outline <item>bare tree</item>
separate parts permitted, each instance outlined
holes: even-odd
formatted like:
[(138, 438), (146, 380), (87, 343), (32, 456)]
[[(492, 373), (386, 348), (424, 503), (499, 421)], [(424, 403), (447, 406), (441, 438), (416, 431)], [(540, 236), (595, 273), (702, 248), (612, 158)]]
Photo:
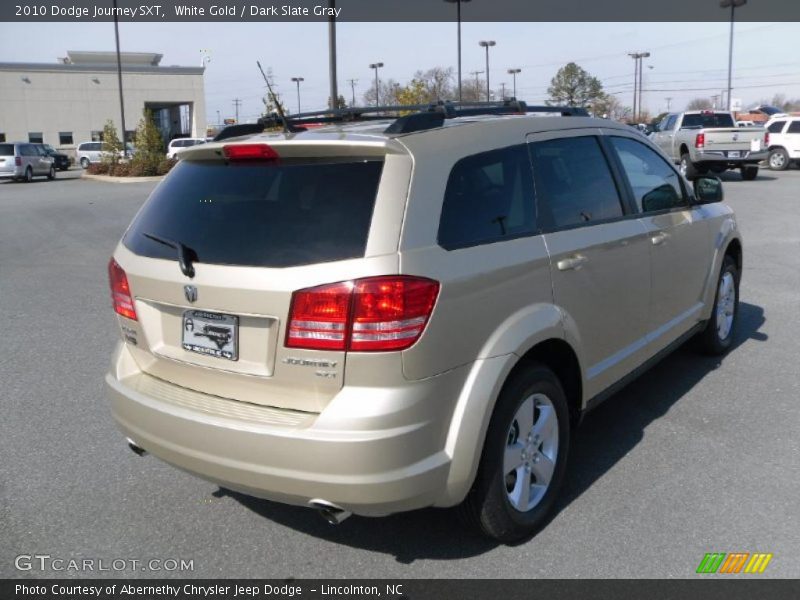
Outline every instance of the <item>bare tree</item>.
[(707, 98), (695, 98), (688, 103), (685, 110), (708, 110), (712, 109), (713, 105), (712, 101)]

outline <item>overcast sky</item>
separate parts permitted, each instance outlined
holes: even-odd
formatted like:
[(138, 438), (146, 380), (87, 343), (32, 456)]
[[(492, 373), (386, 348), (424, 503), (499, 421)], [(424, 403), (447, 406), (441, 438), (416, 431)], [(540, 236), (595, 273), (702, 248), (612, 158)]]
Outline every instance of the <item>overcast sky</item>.
[[(523, 70), (517, 78), (517, 96), (529, 103), (543, 103), (550, 79), (561, 65), (573, 60), (602, 80), (607, 92), (615, 92), (625, 105), (632, 104), (633, 62), (626, 54), (632, 51), (650, 51), (652, 55), (646, 62), (643, 105), (653, 114), (666, 109), (666, 97), (672, 97), (672, 109), (682, 109), (691, 98), (709, 96), (726, 87), (729, 23), (463, 23), (463, 73), (484, 69), (484, 54), (477, 41), (485, 38), (497, 41), (490, 55), (491, 85), (497, 89), (502, 81), (512, 85), (506, 69), (517, 66)], [(233, 98), (241, 98), (240, 120), (254, 119), (261, 113), (263, 84), (254, 61), (271, 68), (287, 103), (293, 110), (296, 102), (291, 76), (305, 77), (301, 90), (303, 110), (324, 107), (328, 96), (327, 25), (323, 23), (124, 23), (120, 24), (121, 50), (163, 53), (162, 65), (200, 65), (200, 49), (207, 49), (211, 56), (204, 79), (209, 123), (233, 115)], [(371, 62), (385, 62), (380, 74), (406, 84), (416, 70), (439, 66), (456, 66), (456, 23), (339, 23), (337, 28), (339, 91), (350, 101), (351, 91), (347, 79), (357, 78), (356, 93), (358, 103), (372, 80)], [(780, 93), (789, 98), (800, 98), (800, 57), (796, 50), (800, 23), (736, 23), (733, 98), (741, 98), (746, 106)], [(112, 23), (0, 23), (0, 61), (52, 62), (68, 50), (114, 50)]]

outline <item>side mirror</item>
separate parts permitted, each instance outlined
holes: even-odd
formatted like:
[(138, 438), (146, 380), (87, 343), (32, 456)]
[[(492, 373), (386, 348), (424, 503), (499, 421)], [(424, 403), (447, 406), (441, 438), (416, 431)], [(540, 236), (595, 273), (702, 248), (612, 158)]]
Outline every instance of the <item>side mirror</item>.
[(723, 188), (721, 180), (717, 177), (707, 176), (700, 176), (693, 180), (694, 191), (696, 199), (699, 204), (707, 204), (711, 203), (722, 202), (724, 198)]

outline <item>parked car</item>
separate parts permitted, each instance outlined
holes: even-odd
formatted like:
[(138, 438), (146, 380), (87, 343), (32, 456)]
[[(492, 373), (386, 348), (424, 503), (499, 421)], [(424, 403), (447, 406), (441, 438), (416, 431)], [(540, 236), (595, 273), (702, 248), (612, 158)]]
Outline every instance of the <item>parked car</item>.
[(488, 536), (507, 543), (532, 535), (550, 515), (565, 475), (571, 435), (584, 414), (686, 340), (695, 337), (706, 353), (723, 354), (732, 347), (737, 326), (742, 244), (734, 213), (722, 200), (722, 185), (717, 177), (698, 177), (693, 188), (654, 144), (628, 126), (583, 116), (538, 117), (464, 111), (448, 107), (449, 114), (415, 113), (393, 120), (330, 125), (310, 131), (259, 134), (189, 148), (138, 213), (109, 261), (111, 296), (121, 334), (106, 381), (115, 420), (138, 455), (146, 452), (231, 490), (313, 508), (337, 524), (350, 514), (378, 516), (430, 506), (461, 506), (462, 513)]
[(169, 142), (167, 149), (166, 156), (171, 159), (177, 158), (177, 156), (183, 149), (208, 142), (205, 138), (176, 138)]
[(54, 159), (54, 166), (59, 170), (64, 171), (69, 169), (71, 162), (69, 156), (65, 154), (57, 152), (55, 148), (48, 144), (40, 144), (46, 155)]
[(51, 180), (56, 177), (56, 170), (54, 164), (54, 159), (46, 154), (41, 144), (22, 142), (10, 142), (8, 143), (0, 143), (0, 178), (7, 178), (31, 182), (35, 176), (44, 176)]
[(739, 169), (744, 180), (753, 180), (758, 176), (758, 163), (767, 158), (767, 133), (762, 127), (737, 128), (732, 112), (705, 110), (669, 114), (660, 123), (657, 131), (652, 135), (652, 141), (664, 151), (679, 167), (682, 174), (690, 179), (709, 172), (721, 173), (729, 169)]
[[(101, 162), (105, 153), (107, 153), (107, 145), (102, 142), (92, 141), (94, 142), (84, 142), (79, 145), (77, 149), (77, 159), (82, 168), (86, 169), (91, 164)], [(135, 147), (130, 143), (126, 143), (127, 153), (129, 157), (135, 154)], [(117, 155), (121, 158), (125, 155), (121, 151)]]
[(771, 170), (785, 170), (793, 163), (800, 163), (800, 117), (783, 116), (771, 119), (766, 126), (769, 133), (769, 155), (767, 161)]

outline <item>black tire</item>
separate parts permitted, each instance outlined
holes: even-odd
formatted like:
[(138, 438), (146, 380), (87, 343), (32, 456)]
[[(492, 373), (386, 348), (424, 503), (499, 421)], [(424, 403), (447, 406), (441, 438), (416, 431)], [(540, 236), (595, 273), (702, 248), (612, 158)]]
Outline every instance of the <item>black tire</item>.
[(32, 168), (28, 167), (25, 172), (24, 179), (22, 180), (26, 183), (29, 183), (33, 181), (33, 175)]
[(89, 159), (85, 157), (84, 157), (80, 159), (80, 164), (83, 169), (87, 169), (90, 163)]
[(54, 180), (56, 177), (56, 171), (55, 167), (51, 166), (50, 168), (47, 176), (48, 180)]
[(681, 155), (679, 166), (680, 170), (684, 175), (686, 179), (691, 179), (697, 177), (699, 173), (697, 168), (692, 162), (689, 154), (686, 153)]
[[(475, 481), (472, 488), (459, 509), (463, 519), (486, 536), (504, 543), (513, 543), (524, 539), (536, 533), (547, 520), (559, 493), (566, 469), (569, 446), (570, 426), (569, 409), (561, 383), (552, 371), (539, 363), (530, 362), (517, 370), (504, 385), (490, 422)], [(552, 404), (557, 421), (558, 434), (557, 453), (550, 483), (541, 499), (528, 512), (522, 512), (513, 507), (507, 493), (508, 478), (503, 471), (504, 455), (509, 439), (510, 432), (515, 423), (515, 416), (522, 403), (534, 394), (543, 394)]]
[(759, 168), (757, 165), (748, 165), (740, 168), (741, 175), (743, 180), (748, 181), (755, 180), (758, 174)]
[(784, 148), (775, 148), (770, 151), (767, 161), (768, 166), (772, 170), (782, 171), (787, 169), (791, 162), (787, 152)]
[[(730, 256), (725, 256), (717, 281), (712, 314), (705, 327), (698, 335), (699, 348), (703, 353), (711, 355), (724, 355), (731, 347), (737, 330), (739, 307), (739, 287), (740, 275), (735, 260)], [(727, 335), (721, 337), (718, 325), (719, 296), (722, 281), (727, 273), (733, 277), (734, 290), (733, 320)]]

